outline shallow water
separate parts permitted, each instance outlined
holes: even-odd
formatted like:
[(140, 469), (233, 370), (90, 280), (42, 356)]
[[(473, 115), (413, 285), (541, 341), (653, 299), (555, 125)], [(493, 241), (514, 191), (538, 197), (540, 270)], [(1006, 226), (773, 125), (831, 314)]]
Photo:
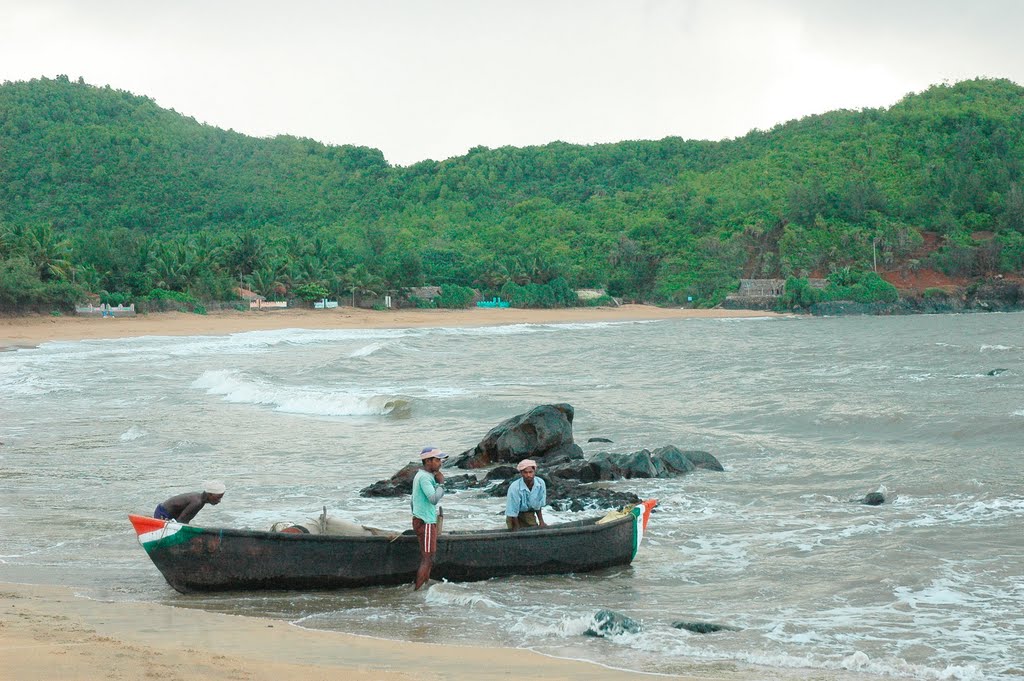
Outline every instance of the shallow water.
[[(634, 669), (668, 672), (731, 664), (783, 670), (844, 670), (899, 678), (1012, 679), (1024, 674), (1024, 488), (1020, 462), (1024, 437), (1024, 314), (951, 316), (731, 319), (450, 329), (255, 332), (222, 337), (154, 338), (51, 343), (0, 357), (0, 579), (73, 585), (87, 595), (285, 618), (305, 626), (409, 640), (436, 639), (457, 643), (518, 646)], [(574, 436), (588, 453), (674, 446), (711, 451), (727, 471), (699, 471), (675, 480), (616, 482), (615, 487), (661, 500), (633, 566), (594, 574), (437, 584), (422, 593), (399, 587), (307, 594), (283, 593), (182, 596), (170, 589), (139, 547), (125, 517), (210, 478), (222, 478), (230, 488), (223, 504), (202, 510), (196, 524), (264, 528), (274, 521), (313, 517), (322, 509), (367, 524), (405, 529), (407, 499), (361, 499), (357, 490), (396, 471), (427, 443), (461, 453), (503, 419), (551, 401), (575, 406)], [(465, 491), (443, 502), (449, 529), (501, 525), (502, 501)], [(582, 637), (593, 613), (605, 607), (643, 621), (645, 633), (605, 639)], [(713, 621), (742, 628), (702, 636), (671, 628), (675, 620)], [(888, 502), (877, 508), (853, 502), (872, 490), (884, 492)], [(571, 520), (574, 514), (547, 512), (550, 521)], [(614, 444), (586, 444), (599, 435)]]

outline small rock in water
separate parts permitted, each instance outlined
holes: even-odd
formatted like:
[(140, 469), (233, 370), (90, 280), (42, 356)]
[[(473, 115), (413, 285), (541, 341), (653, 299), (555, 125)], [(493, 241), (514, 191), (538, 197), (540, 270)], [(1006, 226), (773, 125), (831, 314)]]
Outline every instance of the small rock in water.
[(678, 621), (671, 624), (674, 628), (686, 630), (696, 633), (704, 634), (722, 631), (740, 631), (740, 629), (732, 626), (707, 622), (694, 622)]
[(992, 376), (997, 376), (1006, 371), (1008, 370), (1005, 368), (997, 368), (992, 370), (991, 370), (985, 375)]
[(605, 609), (596, 612), (589, 627), (583, 634), (589, 636), (603, 637), (619, 635), (626, 633), (636, 634), (642, 632), (642, 626), (634, 620), (620, 613)]
[(862, 504), (875, 506), (883, 504), (885, 501), (884, 495), (880, 492), (873, 492), (867, 494), (861, 501)]
[(586, 441), (591, 442), (611, 443), (614, 442), (610, 439), (602, 437), (591, 437)]

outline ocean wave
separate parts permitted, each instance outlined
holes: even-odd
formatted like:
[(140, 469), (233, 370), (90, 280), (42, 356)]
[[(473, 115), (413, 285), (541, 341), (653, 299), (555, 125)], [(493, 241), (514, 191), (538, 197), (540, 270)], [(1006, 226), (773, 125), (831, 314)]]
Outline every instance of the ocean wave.
[(411, 400), (397, 395), (343, 393), (314, 388), (279, 386), (272, 385), (260, 380), (247, 377), (244, 373), (231, 370), (208, 370), (193, 382), (192, 387), (205, 390), (207, 394), (220, 396), (227, 402), (269, 407), (281, 412), (317, 416), (338, 416), (407, 415), (411, 409)]
[(129, 429), (119, 436), (120, 441), (125, 442), (133, 441), (148, 435), (147, 431), (133, 424)]
[(385, 347), (385, 344), (375, 342), (361, 347), (349, 354), (348, 357), (353, 358), (358, 358), (370, 356)]
[(504, 609), (503, 605), (464, 585), (447, 582), (441, 582), (430, 587), (426, 595), (426, 602), (431, 605), (439, 605), (465, 607), (472, 608), (478, 606), (500, 609)]
[(923, 500), (901, 499), (899, 504), (909, 506), (925, 505), (925, 509), (919, 516), (904, 523), (904, 527), (927, 527), (951, 524), (972, 524), (981, 527), (991, 522), (997, 522), (1009, 517), (1020, 516), (1024, 517), (1024, 498), (999, 498), (969, 500), (936, 509), (933, 504)]
[(998, 344), (984, 344), (980, 346), (980, 352), (999, 351), (1008, 351), (1016, 349), (1014, 346), (1009, 346)]
[(581, 616), (566, 616), (553, 621), (549, 619), (527, 615), (519, 618), (509, 625), (509, 630), (515, 634), (520, 634), (532, 638), (537, 637), (541, 639), (553, 637), (558, 638), (573, 638), (583, 635), (590, 627), (593, 622), (594, 615), (592, 613)]

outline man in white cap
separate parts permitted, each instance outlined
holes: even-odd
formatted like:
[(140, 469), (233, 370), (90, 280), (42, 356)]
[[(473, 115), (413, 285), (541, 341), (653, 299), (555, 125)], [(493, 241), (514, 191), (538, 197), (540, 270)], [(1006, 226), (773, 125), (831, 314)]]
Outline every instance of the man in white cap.
[(542, 508), (546, 503), (546, 485), (543, 479), (536, 477), (537, 464), (534, 460), (524, 459), (516, 466), (522, 477), (515, 480), (508, 488), (506, 510), (506, 524), (509, 530), (515, 531), (523, 527), (546, 526), (542, 513)]
[(203, 492), (196, 492), (184, 493), (170, 498), (157, 506), (154, 513), (154, 518), (166, 520), (175, 520), (183, 524), (188, 524), (206, 504), (216, 505), (220, 503), (226, 490), (224, 483), (217, 481), (211, 481), (204, 484)]
[(440, 470), (443, 462), (447, 455), (435, 447), (429, 446), (423, 448), (420, 453), (422, 468), (418, 470), (413, 480), (411, 504), (413, 528), (417, 536), (421, 555), (421, 562), (416, 575), (414, 590), (418, 590), (429, 578), (437, 546), (438, 514), (437, 506), (445, 492), (443, 487), (444, 477)]

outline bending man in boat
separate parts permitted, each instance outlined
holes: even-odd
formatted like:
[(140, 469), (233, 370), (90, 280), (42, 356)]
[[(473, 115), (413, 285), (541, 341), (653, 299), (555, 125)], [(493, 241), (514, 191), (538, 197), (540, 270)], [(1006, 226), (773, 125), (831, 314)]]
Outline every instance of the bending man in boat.
[(530, 459), (523, 459), (517, 466), (517, 470), (521, 473), (521, 477), (516, 480), (508, 487), (506, 509), (506, 524), (509, 530), (514, 531), (524, 527), (546, 527), (542, 513), (542, 508), (546, 503), (546, 485), (543, 479), (536, 477), (537, 463)]
[(434, 447), (424, 447), (420, 454), (422, 466), (413, 479), (411, 504), (413, 528), (417, 536), (421, 555), (421, 560), (416, 576), (414, 590), (418, 590), (429, 578), (437, 545), (438, 523), (438, 511), (437, 506), (444, 494), (444, 476), (439, 469), (447, 455)]
[(154, 518), (166, 520), (175, 520), (183, 524), (188, 524), (206, 504), (215, 505), (219, 504), (225, 492), (225, 485), (218, 481), (212, 481), (204, 484), (204, 491), (185, 493), (174, 496), (157, 505), (154, 514)]

